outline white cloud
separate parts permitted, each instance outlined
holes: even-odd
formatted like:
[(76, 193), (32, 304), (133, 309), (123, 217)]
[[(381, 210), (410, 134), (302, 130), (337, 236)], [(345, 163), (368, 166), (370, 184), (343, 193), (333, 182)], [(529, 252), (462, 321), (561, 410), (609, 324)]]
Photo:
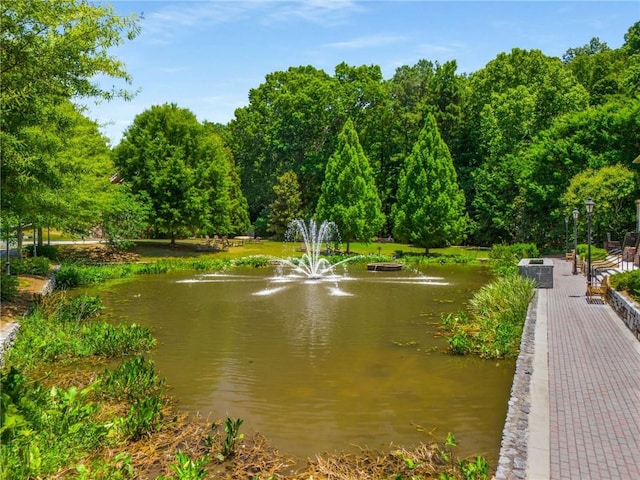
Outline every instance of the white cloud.
[(257, 19), (264, 24), (300, 19), (313, 23), (333, 26), (345, 19), (345, 15), (361, 9), (354, 0), (288, 0), (284, 1), (276, 0), (240, 0), (234, 1), (218, 0), (190, 2), (174, 2), (148, 14), (144, 15), (144, 19), (141, 23), (143, 35), (152, 43), (167, 43), (177, 33), (186, 28), (195, 28), (253, 18)]
[(340, 49), (360, 49), (384, 46), (405, 42), (407, 37), (388, 35), (373, 35), (340, 42), (335, 42), (327, 45), (330, 47)]

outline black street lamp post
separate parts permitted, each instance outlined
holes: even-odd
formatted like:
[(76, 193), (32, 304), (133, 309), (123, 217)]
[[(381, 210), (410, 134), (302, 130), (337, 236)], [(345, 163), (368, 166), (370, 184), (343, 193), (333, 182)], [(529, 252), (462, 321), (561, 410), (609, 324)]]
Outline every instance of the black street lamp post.
[(570, 216), (566, 215), (564, 221), (565, 219), (565, 253), (567, 253), (569, 249), (568, 231), (569, 217)]
[(588, 247), (588, 264), (587, 279), (587, 283), (589, 287), (592, 285), (591, 264), (591, 259), (592, 227), (591, 221), (592, 219), (593, 209), (595, 204), (591, 198), (589, 197), (585, 203), (587, 218), (587, 225)]
[(578, 209), (574, 209), (572, 213), (573, 217), (574, 235), (574, 241), (573, 264), (573, 272), (572, 272), (575, 276), (577, 273), (577, 224), (579, 213)]

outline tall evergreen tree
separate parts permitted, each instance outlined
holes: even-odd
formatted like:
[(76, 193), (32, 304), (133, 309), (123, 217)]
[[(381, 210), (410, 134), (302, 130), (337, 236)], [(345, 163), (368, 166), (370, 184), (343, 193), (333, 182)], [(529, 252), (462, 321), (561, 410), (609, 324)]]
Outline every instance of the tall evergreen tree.
[(320, 221), (329, 220), (336, 224), (342, 240), (346, 242), (347, 252), (350, 252), (350, 242), (355, 240), (367, 242), (377, 233), (384, 223), (384, 216), (381, 209), (381, 203), (375, 184), (373, 172), (368, 160), (365, 156), (352, 121), (348, 119), (338, 137), (338, 146), (327, 162), (324, 181), (322, 185), (322, 191), (316, 210), (316, 216)]
[(411, 243), (418, 247), (424, 247), (426, 255), (432, 247), (456, 243), (463, 240), (467, 223), (464, 194), (458, 185), (456, 173), (448, 147), (440, 136), (434, 116), (428, 113), (425, 124), (411, 153), (407, 158), (399, 177), (397, 201), (393, 211), (395, 229), (393, 234), (403, 241)]

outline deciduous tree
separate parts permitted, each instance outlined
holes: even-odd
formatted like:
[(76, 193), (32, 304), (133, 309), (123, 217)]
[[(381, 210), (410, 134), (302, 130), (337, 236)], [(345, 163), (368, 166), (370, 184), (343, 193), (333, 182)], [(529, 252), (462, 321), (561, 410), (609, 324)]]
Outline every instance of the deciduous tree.
[(173, 246), (177, 236), (201, 230), (223, 234), (230, 234), (231, 227), (230, 214), (229, 163), (224, 153), (222, 141), (218, 136), (201, 125), (189, 110), (179, 108), (175, 103), (152, 107), (136, 117), (133, 124), (126, 130), (122, 141), (115, 150), (115, 163), (121, 176), (130, 186), (133, 194), (144, 193), (150, 199), (153, 210), (153, 223), (157, 231), (169, 236)]
[(301, 194), (297, 176), (294, 171), (288, 171), (279, 177), (277, 182), (273, 187), (275, 198), (269, 208), (269, 229), (274, 232), (277, 238), (283, 239), (286, 232), (291, 221), (301, 217), (303, 213), (302, 209)]

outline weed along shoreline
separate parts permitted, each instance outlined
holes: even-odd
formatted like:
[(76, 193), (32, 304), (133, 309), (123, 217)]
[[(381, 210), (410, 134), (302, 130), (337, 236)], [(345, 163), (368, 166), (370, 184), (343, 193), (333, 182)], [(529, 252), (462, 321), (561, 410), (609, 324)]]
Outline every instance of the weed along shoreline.
[[(3, 319), (0, 323), (0, 368), (4, 366), (4, 360), (5, 354), (17, 338), (20, 326), (19, 318), (11, 318), (7, 320)], [(30, 296), (30, 301), (38, 297), (47, 295), (54, 291), (56, 287), (56, 283), (54, 271), (53, 269), (46, 277), (37, 279), (30, 284), (25, 296)], [(26, 315), (26, 310), (21, 314)]]
[[(124, 396), (133, 402), (128, 417), (116, 418), (108, 436), (118, 438), (127, 433), (122, 443), (112, 444), (106, 452), (100, 448), (93, 454), (95, 465), (82, 464), (86, 459), (82, 456), (62, 464), (58, 468), (80, 468), (89, 473), (87, 478), (109, 478), (96, 472), (136, 471), (135, 476), (125, 476), (117, 478), (162, 478), (178, 467), (207, 471), (211, 475), (196, 478), (254, 478), (287, 478), (294, 479), (323, 478), (341, 472), (342, 478), (413, 478), (486, 479), (495, 471), (497, 479), (524, 478), (520, 473), (526, 471), (532, 359), (535, 342), (536, 306), (540, 294), (536, 294), (530, 302), (525, 303), (526, 317), (521, 332), (516, 328), (508, 331), (519, 334), (517, 339), (493, 338), (490, 345), (478, 346), (471, 337), (464, 337), (469, 350), (487, 358), (515, 358), (513, 344), (520, 346), (500, 451), (498, 464), (489, 466), (482, 456), (462, 458), (457, 454), (455, 437), (451, 434), (442, 442), (425, 443), (410, 449), (391, 446), (389, 450), (364, 450), (360, 453), (319, 454), (317, 458), (301, 465), (301, 460), (276, 451), (258, 433), (245, 436), (238, 432), (243, 419), (228, 418), (214, 422), (186, 419), (173, 409), (171, 399), (161, 400), (157, 405), (143, 404), (128, 393)], [(98, 374), (98, 383), (94, 383), (96, 373), (90, 374), (94, 380), (78, 385), (64, 383), (69, 388), (83, 392), (77, 401), (85, 397), (97, 410), (104, 408), (97, 400), (108, 394), (97, 392), (119, 375), (128, 375), (133, 370), (154, 369), (139, 358), (124, 362), (125, 372)], [(20, 326), (21, 320), (11, 323), (2, 322), (0, 362), (4, 363), (7, 353), (23, 333), (29, 337), (34, 334), (29, 329), (29, 318), (23, 316), (24, 328)], [(521, 298), (517, 310), (522, 311), (522, 300), (532, 296), (526, 293), (531, 286), (518, 277), (500, 277), (498, 292), (506, 297), (509, 286)], [(91, 276), (91, 269), (104, 269), (105, 278), (111, 278), (109, 267), (80, 267), (76, 265), (59, 278), (60, 286), (68, 288), (67, 282), (73, 277)], [(489, 284), (478, 292), (474, 308), (485, 311), (483, 305), (497, 299), (495, 285)], [(49, 295), (55, 288), (55, 275), (50, 274), (41, 292), (38, 307), (48, 310), (46, 297), (53, 297), (58, 308), (57, 294)], [(164, 442), (164, 447), (143, 462), (141, 453), (160, 437), (172, 434), (176, 442)], [(454, 325), (458, 339), (477, 330), (471, 323), (478, 319), (471, 313), (464, 324)], [(63, 319), (54, 321), (66, 325), (82, 321), (78, 313), (72, 313)], [(162, 273), (167, 265), (144, 264), (144, 272)], [(132, 351), (128, 354), (102, 357), (98, 353), (98, 361), (142, 355)], [(135, 410), (144, 407), (158, 415), (151, 420)], [(263, 264), (255, 259), (241, 259), (238, 264), (256, 263)], [(88, 304), (70, 306), (81, 309), (84, 316)], [(117, 408), (119, 415), (123, 414), (125, 404)], [(361, 471), (362, 465), (367, 465), (366, 475)], [(158, 386), (154, 383), (152, 392), (158, 392)], [(55, 331), (51, 338), (60, 339)], [(132, 274), (127, 268), (122, 269), (128, 275)], [(447, 337), (450, 347), (455, 343)], [(114, 456), (120, 448), (122, 455)], [(19, 350), (26, 351), (23, 343)], [(184, 261), (179, 268), (185, 269)], [(57, 473), (55, 468), (48, 473)]]

